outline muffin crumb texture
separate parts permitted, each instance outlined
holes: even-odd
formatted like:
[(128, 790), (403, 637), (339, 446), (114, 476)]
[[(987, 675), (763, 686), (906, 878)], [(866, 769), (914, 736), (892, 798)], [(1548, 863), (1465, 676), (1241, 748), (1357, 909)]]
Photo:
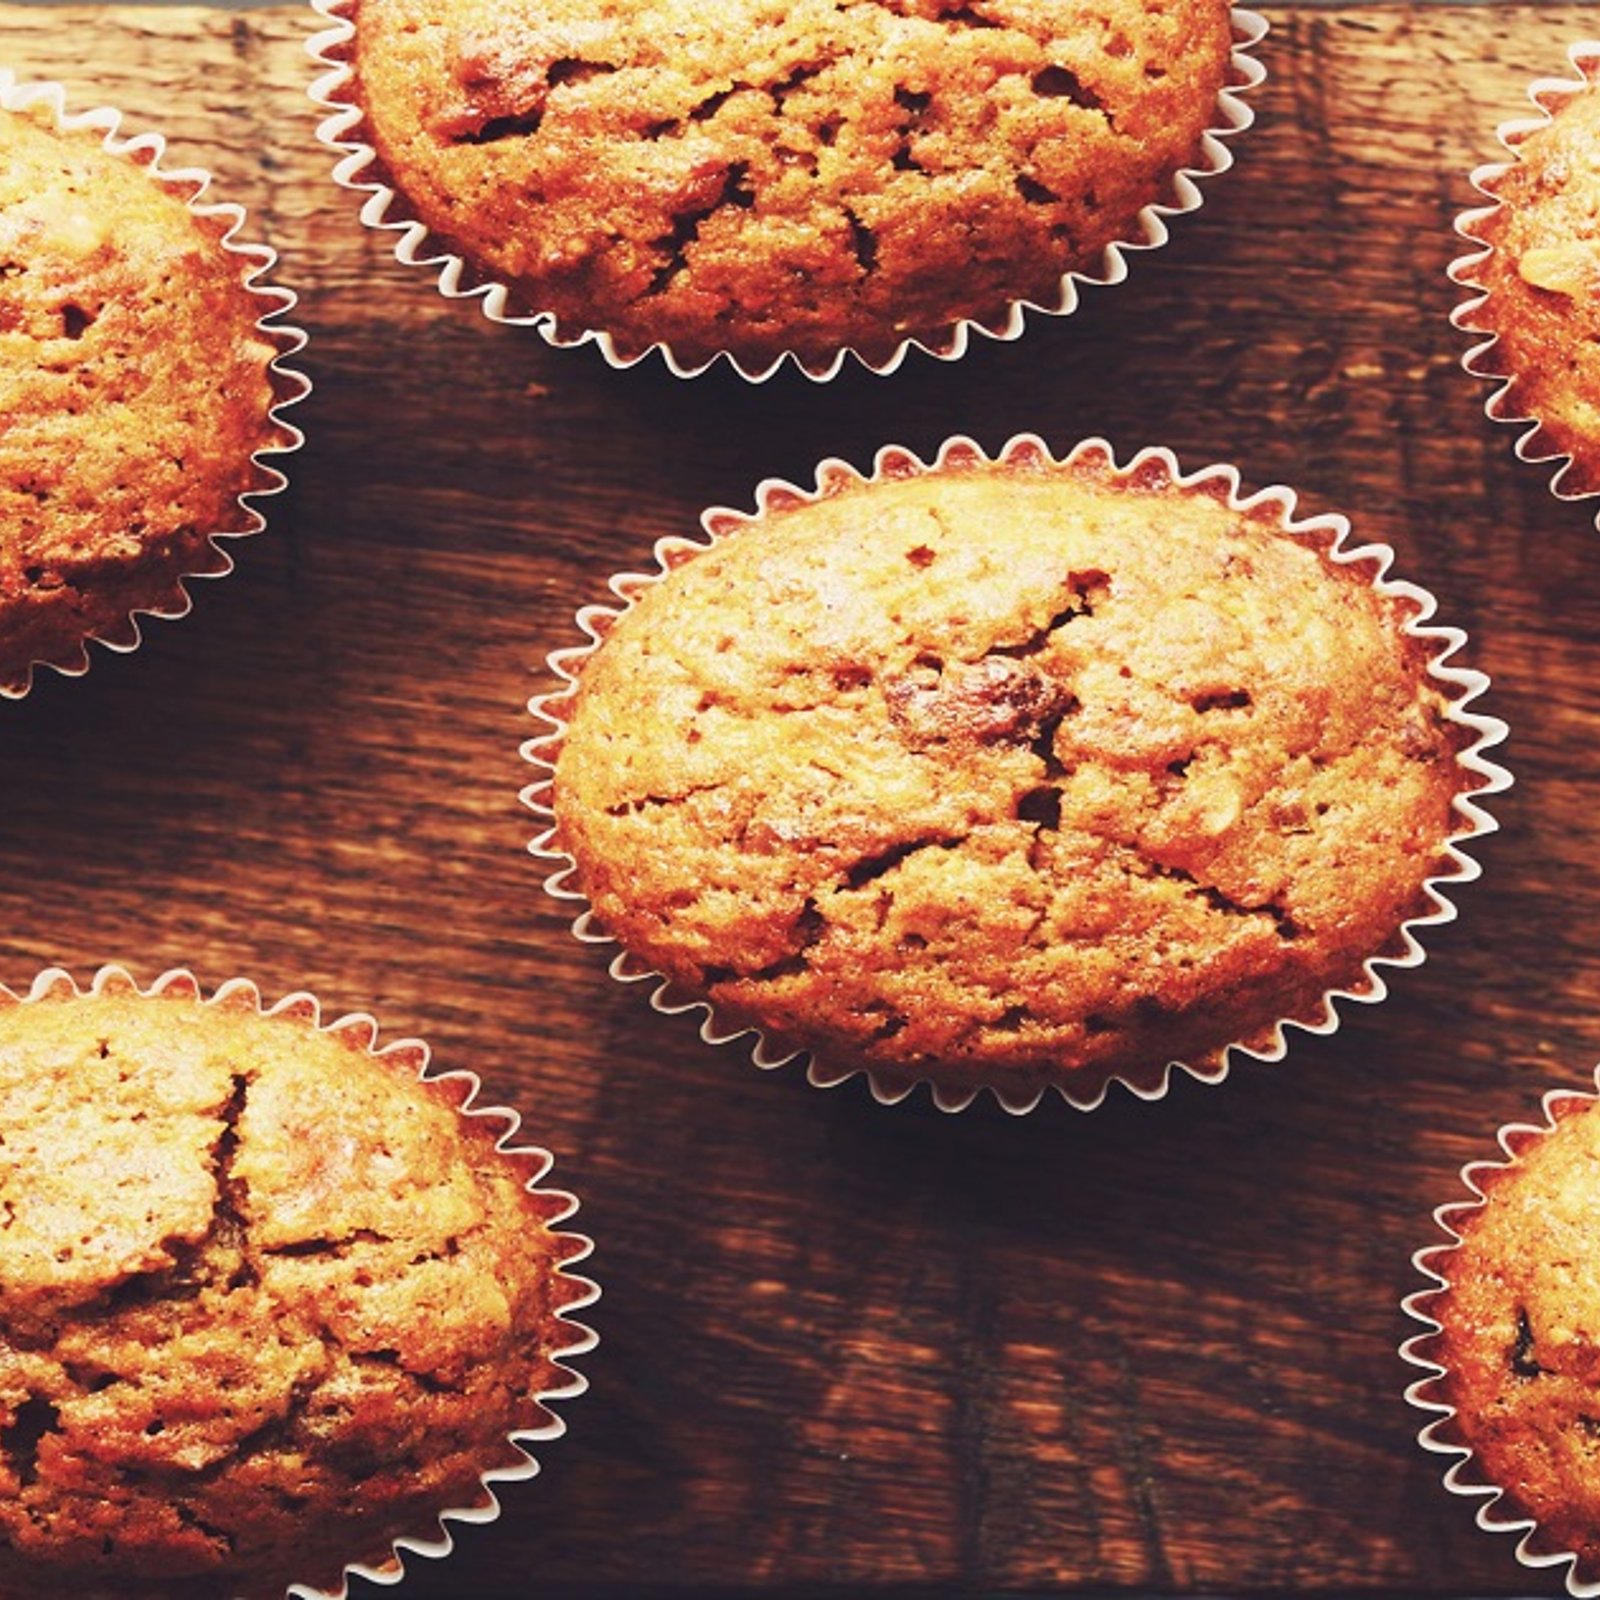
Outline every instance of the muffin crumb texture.
[(1592, 84), (1557, 106), (1551, 119), (1516, 145), (1516, 159), (1490, 187), (1498, 206), (1472, 226), (1472, 234), (1493, 250), (1472, 272), (1488, 297), (1472, 314), (1470, 326), (1499, 339), (1492, 366), (1511, 377), (1505, 414), (1535, 418), (1556, 450), (1573, 458), (1562, 486), (1580, 494), (1600, 490), (1600, 89)]
[(514, 1164), (442, 1094), (418, 1083), (414, 1062), (377, 1057), (301, 1022), (179, 998), (108, 995), (13, 1006), (0, 1014), (0, 1590), (20, 1596), (109, 1581), (119, 1594), (273, 1596), (293, 1580), (334, 1586), (345, 1561), (385, 1561), (395, 1534), (429, 1534), (436, 1511), (482, 1500), (479, 1472), (515, 1459), (505, 1432), (549, 1420), (533, 1397), (551, 1378), (552, 1319), (559, 1300), (552, 1239)]
[(1533, 1517), (1542, 1529), (1535, 1548), (1577, 1552), (1577, 1575), (1592, 1584), (1600, 1573), (1600, 1301), (1600, 1120), (1591, 1101), (1559, 1101), (1555, 1132), (1523, 1145), (1513, 1166), (1478, 1175), (1488, 1203), (1453, 1220), (1462, 1242), (1437, 1262), (1449, 1288), (1427, 1303), (1426, 1312), (1442, 1326), (1426, 1353), (1447, 1371), (1432, 1392), (1457, 1410), (1449, 1431), (1477, 1453), (1467, 1480), (1492, 1483), (1506, 1492), (1497, 1514)]
[(999, 325), (1013, 300), (1059, 305), (1062, 274), (1095, 265), (1108, 242), (1138, 238), (1138, 210), (1169, 197), (1172, 173), (1196, 159), (1228, 70), (1232, 24), (1225, 0), (1071, 0), (1044, 7), (1031, 0), (708, 0), (613, 0), (582, 8), (564, 0), (356, 0), (356, 91), (384, 171), (424, 220), (488, 273), (513, 283), (531, 310), (552, 312), (563, 334), (605, 329), (627, 355), (664, 340), (684, 359), (703, 360), (722, 349), (758, 361), (790, 349), (816, 360), (848, 346), (879, 360), (909, 335), (946, 348), (961, 317)]
[(1373, 591), (1370, 568), (1332, 565), (1319, 545), (1205, 492), (1114, 476), (1102, 461), (1059, 467), (987, 464), (850, 487), (745, 524), (647, 589), (584, 663), (554, 775), (555, 833), (603, 927), (666, 976), (714, 1001), (720, 1014), (824, 1059), (956, 1084), (1031, 1084), (1211, 1059), (1228, 1042), (1259, 1039), (1278, 1019), (1319, 1014), (1324, 990), (1363, 982), (1362, 961), (1395, 945), (1401, 922), (1427, 907), (1424, 880), (1445, 866), (1463, 731), (1427, 674), (1423, 643), (1401, 635), (1406, 607)]
[(256, 328), (262, 303), (242, 285), (243, 263), (219, 244), (225, 222), (195, 216), (180, 196), (126, 156), (110, 154), (92, 131), (60, 132), (35, 113), (0, 110), (0, 690), (16, 692), (28, 683), (30, 663), (75, 664), (89, 636), (127, 637), (130, 611), (182, 609), (181, 576), (223, 570), (207, 536), (252, 525), (237, 496), (262, 484), (250, 457), (272, 439), (270, 363), (276, 352)]

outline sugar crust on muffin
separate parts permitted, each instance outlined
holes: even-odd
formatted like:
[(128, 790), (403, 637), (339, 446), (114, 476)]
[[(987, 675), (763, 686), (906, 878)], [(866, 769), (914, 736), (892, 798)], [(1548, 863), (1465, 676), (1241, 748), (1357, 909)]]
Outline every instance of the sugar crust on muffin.
[(722, 349), (757, 362), (790, 349), (814, 360), (848, 347), (880, 361), (909, 335), (944, 346), (959, 318), (998, 324), (1013, 301), (1059, 304), (1061, 275), (1096, 262), (1107, 243), (1135, 237), (1138, 210), (1166, 198), (1173, 173), (1195, 160), (1228, 73), (1233, 30), (1226, 0), (795, 0), (612, 0), (586, 7), (562, 0), (352, 0), (354, 94), (382, 168), (423, 222), (568, 334), (604, 329), (628, 355), (665, 340), (682, 359), (703, 361)]
[(129, 156), (109, 152), (91, 129), (57, 130), (42, 111), (0, 109), (0, 688), (16, 693), (27, 684), (32, 662), (79, 663), (86, 638), (124, 635), (133, 610), (182, 608), (181, 576), (222, 569), (207, 537), (252, 526), (237, 497), (264, 482), (251, 454), (275, 441), (271, 363), (278, 351), (258, 330), (262, 300), (245, 287), (242, 260), (220, 246), (228, 221), (200, 215)]
[(555, 759), (553, 845), (576, 859), (575, 881), (607, 933), (683, 989), (709, 997), (718, 1016), (825, 1059), (956, 1083), (1036, 1084), (1214, 1058), (1227, 1043), (1257, 1041), (1281, 1019), (1320, 1015), (1327, 990), (1362, 984), (1364, 961), (1395, 946), (1402, 923), (1428, 909), (1426, 880), (1446, 870), (1467, 735), (1429, 671), (1427, 641), (1401, 633), (1412, 603), (1374, 589), (1370, 567), (1332, 564), (1316, 540), (1283, 533), (1274, 512), (1233, 510), (1219, 493), (1118, 478), (1099, 457), (1060, 466), (981, 465), (847, 487), (812, 503), (768, 511), (642, 590), (582, 668)]
[(128, 993), (42, 999), (0, 1010), (0, 1589), (115, 1581), (121, 1594), (277, 1596), (290, 1580), (335, 1585), (344, 1562), (385, 1560), (397, 1533), (426, 1534), (439, 1510), (481, 1501), (480, 1473), (515, 1459), (505, 1434), (550, 1421), (534, 1396), (552, 1387), (553, 1349), (573, 1342), (556, 1314), (576, 1297), (541, 1198), (525, 1189), (526, 1169), (494, 1146), (503, 1123), (460, 1115), (457, 1094), (419, 1078), (414, 1056), (375, 1054), (301, 1019), (184, 996)]

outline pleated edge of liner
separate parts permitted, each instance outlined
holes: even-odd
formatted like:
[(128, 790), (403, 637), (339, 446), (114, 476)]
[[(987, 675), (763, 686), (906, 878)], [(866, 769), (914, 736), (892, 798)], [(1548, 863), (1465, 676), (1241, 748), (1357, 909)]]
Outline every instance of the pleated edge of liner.
[(1401, 1359), (1424, 1372), (1404, 1389), (1405, 1401), (1432, 1418), (1418, 1429), (1417, 1442), (1428, 1453), (1456, 1458), (1443, 1470), (1442, 1483), (1448, 1492), (1464, 1499), (1480, 1501), (1473, 1518), (1480, 1529), (1496, 1534), (1520, 1534), (1514, 1552), (1517, 1562), (1532, 1570), (1563, 1566), (1566, 1591), (1577, 1600), (1600, 1598), (1600, 1576), (1586, 1579), (1578, 1575), (1579, 1554), (1570, 1550), (1533, 1550), (1541, 1526), (1533, 1516), (1500, 1514), (1497, 1510), (1506, 1489), (1475, 1475), (1476, 1451), (1450, 1436), (1458, 1410), (1433, 1392), (1450, 1371), (1426, 1352), (1429, 1345), (1443, 1333), (1443, 1326), (1426, 1307), (1449, 1288), (1448, 1259), (1461, 1245), (1463, 1236), (1456, 1222), (1484, 1208), (1489, 1200), (1481, 1180), (1514, 1167), (1520, 1158), (1518, 1146), (1541, 1140), (1556, 1129), (1555, 1107), (1565, 1101), (1600, 1101), (1600, 1068), (1595, 1069), (1595, 1088), (1554, 1088), (1541, 1097), (1542, 1124), (1515, 1122), (1504, 1124), (1495, 1135), (1505, 1159), (1478, 1159), (1461, 1166), (1458, 1176), (1472, 1197), (1443, 1203), (1432, 1212), (1433, 1221), (1448, 1238), (1419, 1248), (1411, 1257), (1413, 1268), (1431, 1283), (1406, 1295), (1400, 1303), (1403, 1313), (1424, 1329), (1408, 1337), (1398, 1346)]
[(563, 1189), (544, 1186), (555, 1159), (543, 1146), (514, 1143), (521, 1124), (520, 1114), (510, 1107), (475, 1105), (482, 1081), (470, 1070), (433, 1071), (429, 1046), (419, 1038), (405, 1037), (377, 1046), (379, 1024), (368, 1012), (352, 1012), (324, 1021), (322, 1002), (307, 990), (295, 990), (269, 1006), (253, 980), (235, 977), (222, 982), (208, 998), (200, 981), (189, 968), (169, 968), (143, 989), (125, 966), (113, 963), (98, 968), (86, 989), (65, 969), (54, 965), (41, 971), (24, 994), (0, 984), (0, 1008), (54, 999), (129, 992), (146, 999), (175, 994), (211, 1007), (243, 1006), (264, 1017), (285, 1016), (361, 1050), (373, 1058), (396, 1057), (415, 1067), (418, 1082), (447, 1084), (458, 1115), (504, 1123), (494, 1149), (528, 1173), (523, 1189), (554, 1206), (546, 1225), (558, 1258), (553, 1270), (571, 1286), (575, 1295), (551, 1316), (568, 1337), (548, 1353), (559, 1382), (528, 1397), (551, 1419), (540, 1427), (512, 1430), (505, 1439), (521, 1460), (486, 1469), (478, 1476), (486, 1498), (473, 1506), (445, 1507), (435, 1513), (438, 1535), (402, 1535), (391, 1540), (391, 1557), (379, 1566), (359, 1561), (344, 1564), (338, 1589), (329, 1590), (295, 1582), (285, 1592), (299, 1600), (347, 1600), (351, 1576), (388, 1586), (404, 1579), (406, 1554), (437, 1560), (451, 1553), (454, 1542), (449, 1523), (484, 1524), (497, 1520), (502, 1507), (493, 1485), (532, 1479), (541, 1467), (524, 1443), (545, 1443), (562, 1437), (567, 1427), (550, 1402), (576, 1399), (588, 1390), (588, 1378), (565, 1363), (598, 1347), (596, 1331), (571, 1315), (595, 1304), (602, 1292), (596, 1282), (570, 1269), (594, 1253), (593, 1239), (565, 1226), (580, 1208), (577, 1197)]
[[(1490, 204), (1469, 208), (1456, 216), (1453, 230), (1472, 247), (1451, 261), (1446, 271), (1450, 281), (1470, 294), (1452, 309), (1449, 321), (1459, 330), (1470, 335), (1489, 334), (1461, 356), (1460, 365), (1469, 375), (1495, 385), (1483, 404), (1484, 415), (1495, 424), (1523, 429), (1512, 445), (1518, 459), (1533, 466), (1555, 463), (1549, 488), (1556, 499), (1569, 503), (1597, 497), (1600, 489), (1574, 490), (1564, 486), (1574, 458), (1552, 444), (1539, 417), (1512, 409), (1511, 394), (1518, 375), (1501, 369), (1494, 355), (1500, 339), (1473, 321), (1491, 293), (1475, 276), (1477, 270), (1495, 251), (1475, 230), (1503, 206), (1493, 186), (1518, 164), (1521, 141), (1553, 122), (1551, 102), (1557, 105), (1589, 87), (1600, 89), (1600, 39), (1574, 42), (1567, 51), (1576, 78), (1545, 77), (1535, 80), (1526, 91), (1539, 115), (1508, 119), (1497, 126), (1496, 137), (1512, 159), (1481, 164), (1470, 173), (1470, 183)], [(1588, 61), (1594, 76), (1583, 68)]]
[(1199, 183), (1227, 172), (1235, 162), (1226, 141), (1251, 128), (1256, 113), (1243, 97), (1264, 83), (1267, 70), (1252, 53), (1270, 31), (1267, 19), (1252, 10), (1232, 6), (1231, 77), (1217, 95), (1218, 123), (1204, 130), (1199, 148), (1205, 165), (1180, 167), (1169, 182), (1173, 199), (1141, 207), (1136, 219), (1140, 237), (1113, 242), (1104, 248), (1100, 269), (1074, 269), (1061, 277), (1059, 305), (1026, 300), (1010, 301), (1004, 322), (996, 328), (968, 318), (952, 323), (950, 346), (940, 349), (918, 338), (905, 338), (879, 363), (846, 346), (819, 363), (787, 350), (752, 368), (726, 349), (693, 363), (679, 362), (669, 344), (659, 340), (633, 354), (621, 355), (610, 333), (592, 328), (566, 339), (555, 334), (553, 312), (508, 312), (509, 285), (489, 278), (482, 282), (462, 256), (434, 242), (426, 224), (398, 213), (405, 204), (392, 186), (362, 174), (378, 160), (374, 146), (352, 135), (363, 122), (362, 110), (339, 95), (355, 76), (347, 61), (334, 54), (355, 39), (355, 23), (342, 12), (349, 0), (309, 0), (314, 10), (331, 25), (307, 41), (307, 53), (326, 72), (307, 89), (311, 99), (326, 115), (316, 128), (319, 140), (341, 157), (333, 171), (334, 183), (365, 198), (358, 215), (366, 228), (397, 233), (392, 252), (402, 265), (437, 270), (437, 291), (448, 300), (478, 298), (484, 316), (500, 324), (534, 328), (550, 347), (566, 349), (593, 343), (609, 367), (623, 371), (659, 354), (670, 374), (681, 379), (699, 377), (721, 362), (752, 385), (767, 382), (788, 363), (816, 384), (833, 380), (851, 359), (877, 377), (895, 373), (913, 349), (938, 361), (955, 362), (967, 353), (973, 332), (998, 342), (1013, 342), (1025, 332), (1027, 313), (1063, 318), (1078, 310), (1081, 288), (1118, 284), (1128, 276), (1128, 253), (1156, 250), (1169, 242), (1168, 220), (1197, 211), (1205, 199)]
[(269, 246), (238, 239), (249, 220), (246, 208), (235, 202), (202, 200), (213, 179), (210, 171), (197, 167), (162, 167), (168, 140), (157, 131), (122, 134), (123, 112), (107, 105), (69, 113), (65, 86), (53, 80), (21, 80), (11, 69), (0, 64), (0, 110), (19, 112), (41, 103), (52, 112), (58, 132), (96, 131), (106, 152), (130, 160), (170, 192), (183, 194), (187, 208), (198, 217), (223, 219), (228, 224), (216, 240), (220, 248), (250, 264), (240, 280), (247, 291), (270, 303), (253, 325), (260, 337), (278, 348), (267, 368), (275, 397), (266, 415), (277, 436), (251, 453), (251, 462), (268, 480), (236, 496), (246, 526), (207, 533), (203, 548), (212, 552), (218, 563), (212, 570), (181, 574), (175, 582), (181, 598), (174, 606), (134, 608), (120, 630), (88, 633), (80, 642), (78, 657), (57, 661), (34, 659), (19, 686), (0, 685), (0, 699), (21, 700), (30, 693), (40, 668), (71, 678), (84, 676), (92, 665), (88, 646), (94, 643), (116, 654), (130, 654), (142, 644), (141, 618), (169, 621), (187, 616), (192, 608), (191, 581), (225, 578), (234, 571), (234, 561), (221, 542), (253, 537), (267, 527), (267, 517), (254, 502), (280, 494), (289, 484), (286, 475), (266, 458), (293, 454), (304, 445), (304, 434), (281, 414), (303, 401), (312, 390), (311, 378), (290, 363), (310, 342), (306, 330), (284, 319), (299, 304), (296, 292), (265, 280), (278, 264), (279, 254)]
[[(638, 593), (742, 525), (863, 483), (985, 464), (1067, 467), (1098, 455), (1118, 481), (1130, 480), (1156, 463), (1174, 488), (1220, 490), (1228, 508), (1242, 513), (1274, 508), (1286, 535), (1333, 534), (1327, 557), (1337, 565), (1372, 564), (1374, 590), (1415, 606), (1400, 632), (1436, 645), (1427, 675), (1453, 690), (1447, 717), (1478, 735), (1457, 757), (1459, 765), (1482, 782), (1454, 796), (1453, 808), (1464, 824), (1444, 842), (1451, 869), (1426, 878), (1422, 887), (1432, 909), (1403, 921), (1397, 932), (1403, 951), (1366, 958), (1357, 985), (1325, 991), (1317, 1016), (1280, 1020), (1248, 1042), (1232, 1042), (1201, 1062), (1169, 1061), (1153, 1083), (1110, 1073), (1087, 1096), (1060, 1082), (1017, 1097), (994, 1085), (954, 1088), (920, 1077), (888, 1086), (867, 1066), (832, 1067), (811, 1058), (806, 1079), (817, 1088), (834, 1088), (863, 1075), (875, 1101), (895, 1105), (926, 1083), (939, 1110), (963, 1111), (986, 1091), (1010, 1114), (1032, 1112), (1052, 1090), (1076, 1110), (1098, 1109), (1115, 1083), (1140, 1100), (1157, 1101), (1167, 1094), (1177, 1073), (1207, 1084), (1223, 1082), (1235, 1055), (1269, 1063), (1281, 1060), (1289, 1048), (1288, 1029), (1326, 1036), (1341, 1023), (1336, 1001), (1376, 1004), (1388, 993), (1381, 968), (1408, 969), (1422, 964), (1426, 952), (1413, 930), (1451, 923), (1459, 913), (1441, 886), (1470, 883), (1481, 875), (1481, 865), (1461, 848), (1498, 831), (1499, 823), (1477, 801), (1511, 788), (1512, 774), (1484, 754), (1508, 736), (1503, 720), (1466, 709), (1491, 687), (1486, 673), (1448, 663), (1468, 640), (1463, 629), (1428, 623), (1437, 607), (1433, 595), (1415, 584), (1387, 577), (1395, 551), (1381, 542), (1347, 546), (1351, 523), (1340, 513), (1295, 520), (1296, 491), (1279, 484), (1242, 495), (1240, 475), (1232, 465), (1210, 464), (1186, 474), (1166, 447), (1142, 447), (1120, 468), (1111, 443), (1097, 436), (1081, 441), (1059, 459), (1036, 433), (1012, 436), (992, 458), (973, 440), (960, 434), (944, 440), (931, 464), (899, 445), (879, 449), (870, 478), (838, 457), (820, 462), (812, 491), (777, 478), (758, 484), (754, 513), (717, 505), (702, 513), (703, 541), (672, 534), (655, 541), (656, 572), (616, 574), (608, 584), (622, 606), (587, 605), (575, 617), (589, 643), (550, 652), (546, 668), (563, 686), (531, 698), (527, 710), (553, 730), (523, 742), (521, 756), (547, 775), (522, 789), (519, 799), (547, 825), (527, 846), (534, 858), (561, 865), (542, 885), (554, 899), (586, 905), (572, 925), (572, 934), (586, 945), (616, 944), (597, 924), (583, 894), (570, 884), (577, 862), (552, 844), (556, 831), (548, 797), (566, 721), (553, 707), (571, 697), (582, 661), (596, 649), (612, 623), (633, 605)], [(611, 976), (623, 983), (655, 982), (650, 1005), (667, 1016), (702, 1010), (701, 1038), (716, 1046), (753, 1034), (752, 1061), (765, 1071), (785, 1066), (810, 1052), (778, 1049), (756, 1028), (720, 1025), (710, 1001), (680, 992), (660, 973), (622, 950), (610, 963)]]

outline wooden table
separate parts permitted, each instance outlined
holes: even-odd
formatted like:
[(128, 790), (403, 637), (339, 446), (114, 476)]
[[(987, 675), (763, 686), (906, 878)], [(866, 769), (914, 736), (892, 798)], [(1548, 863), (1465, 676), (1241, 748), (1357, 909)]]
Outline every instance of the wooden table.
[[(166, 131), (283, 253), (280, 277), (301, 291), (316, 393), (298, 414), (310, 437), (266, 536), (237, 549), (241, 570), (140, 650), (0, 708), (0, 980), (24, 986), (44, 963), (253, 974), (272, 995), (300, 986), (430, 1040), (442, 1065), (473, 1067), (554, 1151), (598, 1243), (593, 1384), (539, 1482), (510, 1489), (505, 1516), (408, 1580), (410, 1596), (638, 1597), (1181, 1593), (1443, 1595), (1557, 1592), (1472, 1523), (1413, 1441), (1397, 1303), (1459, 1168), (1550, 1085), (1584, 1082), (1600, 1049), (1600, 544), (1589, 507), (1560, 504), (1481, 414), (1484, 387), (1462, 373), (1445, 269), (1471, 166), (1497, 152), (1491, 131), (1600, 19), (1581, 5), (1274, 7), (1259, 125), (1174, 242), (1068, 320), (1036, 322), (1022, 343), (816, 387), (790, 374), (755, 390), (721, 372), (685, 385), (654, 364), (623, 374), (447, 303), (359, 226), (313, 134), (304, 8), (0, 7), (0, 59)], [(525, 853), (523, 706), (577, 607), (711, 502), (748, 504), (757, 479), (969, 430), (990, 447), (1027, 428), (1062, 448), (1086, 433), (1241, 465), (1248, 483), (1292, 482), (1309, 510), (1346, 510), (1473, 635), (1468, 660), (1491, 673), (1518, 780), (1456, 926), (1429, 935), (1430, 961), (1327, 1040), (1297, 1040), (1287, 1061), (1145, 1106), (1121, 1095), (1089, 1117), (1052, 1102), (1029, 1118), (874, 1106), (859, 1086), (823, 1094), (655, 1015), (572, 939)]]

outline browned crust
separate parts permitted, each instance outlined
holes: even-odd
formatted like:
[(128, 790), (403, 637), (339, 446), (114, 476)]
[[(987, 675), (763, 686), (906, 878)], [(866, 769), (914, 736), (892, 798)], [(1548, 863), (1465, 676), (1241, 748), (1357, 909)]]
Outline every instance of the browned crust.
[(1593, 1101), (1573, 1099), (1555, 1103), (1556, 1132), (1524, 1145), (1512, 1166), (1479, 1179), (1487, 1204), (1453, 1221), (1462, 1243), (1437, 1264), (1449, 1285), (1424, 1308), (1442, 1330), (1428, 1341), (1426, 1356), (1446, 1370), (1430, 1393), (1456, 1410), (1447, 1432), (1477, 1457), (1466, 1476), (1502, 1489), (1497, 1517), (1526, 1517), (1539, 1523), (1538, 1549), (1576, 1551), (1579, 1577), (1592, 1582), (1600, 1568), (1600, 1284), (1592, 1265), (1600, 1256), (1600, 1200), (1594, 1175), (1600, 1168), (1600, 1121)]
[(1471, 273), (1488, 297), (1471, 315), (1470, 326), (1499, 339), (1489, 363), (1512, 380), (1500, 406), (1506, 415), (1536, 418), (1550, 447), (1573, 460), (1561, 487), (1582, 494), (1600, 489), (1600, 178), (1600, 90), (1592, 85), (1556, 106), (1552, 121), (1517, 144), (1515, 161), (1490, 187), (1499, 206), (1473, 225), (1473, 235), (1493, 250)]
[(1122, 1070), (1147, 1077), (1173, 1059), (1208, 1060), (1230, 1041), (1259, 1042), (1279, 1019), (1317, 1017), (1327, 989), (1364, 986), (1363, 961), (1398, 948), (1401, 923), (1429, 908), (1424, 880), (1445, 870), (1467, 734), (1427, 671), (1427, 643), (1400, 633), (1409, 607), (1372, 589), (1370, 569), (1330, 564), (1322, 540), (1285, 536), (1267, 512), (1235, 513), (1209, 492), (1118, 483), (1088, 464), (1050, 469), (984, 466), (848, 489), (807, 507), (770, 512), (649, 587), (584, 665), (554, 774), (557, 838), (606, 931), (679, 985), (714, 1001), (720, 1020), (749, 1023), (834, 1065), (1023, 1088)]
[(347, 9), (357, 25), (353, 92), (385, 172), (421, 220), (491, 277), (509, 282), (526, 309), (553, 313), (564, 336), (603, 328), (627, 356), (663, 339), (688, 362), (725, 350), (756, 362), (789, 350), (815, 360), (849, 346), (878, 361), (909, 335), (943, 347), (961, 317), (996, 325), (1018, 299), (1058, 304), (1062, 273), (1096, 263), (1107, 242), (1133, 237), (1139, 208), (1167, 197), (1172, 173), (1196, 157), (1228, 70), (1232, 21), (1222, 0), (1189, 0), (1159, 9), (1131, 0), (1038, 7), (1029, 0), (865, 0), (764, 9), (745, 0), (686, 6), (670, 28), (639, 0), (579, 10), (560, 4), (361, 0)]
[(0, 1011), (0, 1204), (8, 1223), (0, 1232), (0, 1587), (30, 1593), (113, 1579), (122, 1593), (275, 1596), (292, 1580), (334, 1587), (346, 1561), (384, 1562), (396, 1534), (428, 1535), (439, 1510), (481, 1501), (480, 1472), (516, 1461), (505, 1434), (549, 1422), (535, 1396), (553, 1387), (560, 1311), (577, 1292), (557, 1271), (564, 1243), (550, 1231), (552, 1197), (527, 1191), (527, 1164), (495, 1149), (501, 1124), (459, 1116), (459, 1092), (418, 1079), (415, 1055), (374, 1055), (305, 1021), (180, 997), (107, 996), (37, 1001)]
[(246, 262), (221, 247), (224, 219), (195, 215), (177, 188), (160, 182), (128, 158), (108, 153), (92, 131), (60, 133), (34, 113), (0, 112), (0, 390), (0, 686), (14, 693), (26, 685), (32, 662), (75, 666), (89, 636), (128, 640), (131, 611), (183, 609), (180, 577), (225, 569), (208, 536), (249, 530), (254, 524), (238, 497), (271, 481), (251, 456), (275, 441), (274, 345), (257, 329), (263, 302), (244, 285)]

